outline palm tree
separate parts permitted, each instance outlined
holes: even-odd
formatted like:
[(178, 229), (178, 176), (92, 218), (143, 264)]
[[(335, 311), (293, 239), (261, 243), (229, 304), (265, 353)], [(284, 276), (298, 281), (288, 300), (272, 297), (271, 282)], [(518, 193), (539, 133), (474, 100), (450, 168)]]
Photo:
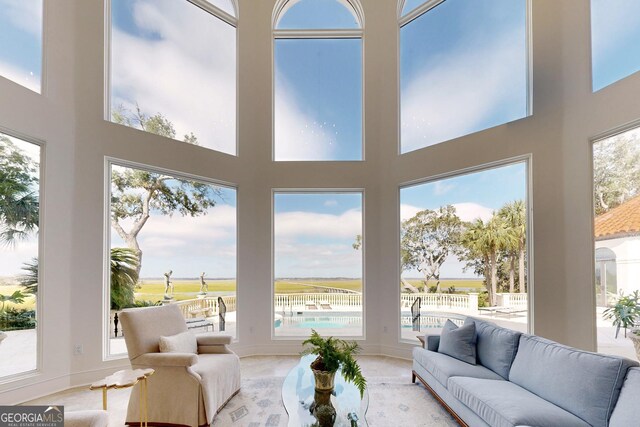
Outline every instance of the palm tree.
[(18, 277), (18, 281), (25, 289), (29, 293), (33, 294), (37, 294), (38, 282), (38, 275), (39, 267), (38, 258), (33, 257), (29, 262), (23, 263), (22, 270), (26, 272)]
[(10, 295), (6, 295), (0, 294), (0, 302), (2, 305), (0, 309), (0, 313), (4, 313), (6, 303), (8, 302), (16, 304), (22, 304), (27, 296), (18, 290), (16, 290)]
[(12, 245), (18, 240), (25, 239), (38, 228), (39, 213), (37, 164), (32, 160), (6, 136), (0, 135), (0, 243)]
[(139, 262), (135, 251), (129, 248), (112, 248), (110, 254), (110, 286), (111, 308), (116, 310), (132, 306), (134, 303), (134, 294), (135, 286), (138, 280), (138, 270)]
[(517, 256), (519, 278), (518, 282), (519, 288), (519, 292), (523, 293), (526, 292), (525, 279), (525, 264), (526, 230), (526, 207), (524, 201), (518, 200), (504, 206), (498, 214), (507, 225), (510, 240), (507, 250), (510, 255), (510, 292), (514, 293), (513, 279), (515, 267), (515, 260)]
[(498, 215), (494, 214), (492, 218), (485, 223), (482, 219), (477, 219), (468, 226), (462, 240), (462, 245), (467, 249), (466, 258), (472, 261), (480, 260), (484, 268), (485, 281), (489, 295), (490, 305), (495, 306), (497, 302), (496, 299), (498, 275), (498, 253), (506, 248), (510, 240), (507, 230), (506, 224)]

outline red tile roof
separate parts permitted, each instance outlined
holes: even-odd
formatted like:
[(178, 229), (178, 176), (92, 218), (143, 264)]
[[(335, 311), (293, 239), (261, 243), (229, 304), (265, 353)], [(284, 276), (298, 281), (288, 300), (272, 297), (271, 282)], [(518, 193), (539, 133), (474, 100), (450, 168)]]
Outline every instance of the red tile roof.
[(635, 235), (640, 235), (640, 196), (636, 196), (613, 209), (605, 213), (600, 215), (595, 218), (595, 234), (596, 240), (604, 240)]

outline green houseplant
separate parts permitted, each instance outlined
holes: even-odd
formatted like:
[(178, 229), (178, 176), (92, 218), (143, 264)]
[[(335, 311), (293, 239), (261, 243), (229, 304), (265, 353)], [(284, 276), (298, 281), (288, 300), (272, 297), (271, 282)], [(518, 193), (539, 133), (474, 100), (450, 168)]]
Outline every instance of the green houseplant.
[(359, 345), (353, 341), (345, 341), (332, 337), (324, 338), (316, 331), (312, 329), (311, 336), (303, 342), (303, 346), (309, 346), (303, 350), (301, 354), (306, 355), (313, 354), (318, 356), (310, 365), (313, 372), (316, 378), (316, 389), (320, 391), (331, 390), (333, 389), (335, 374), (339, 369), (342, 369), (342, 374), (345, 380), (354, 384), (359, 390), (362, 397), (366, 388), (366, 381), (357, 362), (354, 357), (360, 350)]
[(640, 317), (640, 294), (637, 290), (626, 297), (622, 292), (614, 305), (610, 307), (603, 312), (603, 318), (607, 320), (612, 320), (612, 324), (616, 327), (616, 332), (615, 337), (617, 338), (620, 328), (624, 328), (625, 332), (625, 338), (627, 335), (627, 329), (633, 328)]

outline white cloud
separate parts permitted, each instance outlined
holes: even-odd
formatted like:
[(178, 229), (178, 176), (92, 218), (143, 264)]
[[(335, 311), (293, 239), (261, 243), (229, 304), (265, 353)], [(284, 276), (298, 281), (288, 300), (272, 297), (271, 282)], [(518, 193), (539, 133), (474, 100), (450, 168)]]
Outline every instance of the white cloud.
[(437, 181), (435, 184), (434, 190), (434, 194), (438, 196), (443, 195), (454, 189), (456, 185), (452, 183), (448, 183), (448, 184), (442, 181)]
[(362, 233), (362, 211), (353, 209), (339, 215), (323, 214), (308, 212), (289, 212), (276, 214), (275, 219), (275, 238), (294, 237), (351, 238), (355, 239), (355, 236)]
[(485, 43), (461, 43), (466, 48), (458, 48), (443, 54), (438, 62), (438, 66), (428, 70), (412, 80), (402, 92), (402, 151), (406, 152), (447, 140), (485, 128), (485, 124), (503, 105), (524, 105), (525, 56), (519, 44), (513, 42), (522, 38), (520, 32), (512, 31), (499, 33)]
[(134, 17), (136, 24), (145, 32), (154, 36), (152, 40), (132, 36), (114, 28), (112, 38), (112, 91), (115, 95), (111, 106), (115, 108), (120, 104), (134, 110), (136, 101), (145, 113), (152, 114), (159, 112), (173, 122), (179, 140), (185, 133), (193, 132), (199, 139), (201, 145), (228, 153), (235, 153), (236, 107), (236, 72), (235, 29), (187, 2), (140, 0), (134, 6)]
[(332, 199), (324, 202), (324, 206), (329, 207), (337, 206), (339, 201)]
[(334, 243), (330, 244), (302, 244), (289, 239), (284, 240), (280, 239), (276, 242), (275, 253), (275, 277), (362, 277), (362, 252), (354, 250), (350, 245)]
[(29, 71), (4, 62), (0, 61), (0, 75), (25, 87), (39, 94), (41, 86), (39, 72), (35, 71)]
[(5, 16), (7, 16), (14, 26), (35, 36), (41, 37), (42, 29), (43, 4), (42, 0), (0, 0), (0, 9)]
[(276, 85), (274, 118), (274, 125), (275, 159), (280, 161), (305, 160), (329, 160), (335, 157), (334, 152), (336, 147), (335, 140), (327, 131), (323, 124), (316, 121), (304, 113), (293, 95), (294, 91), (287, 87), (282, 78), (278, 78)]
[[(491, 218), (494, 210), (488, 207), (476, 203), (466, 202), (451, 204), (456, 208), (456, 212), (458, 216), (462, 221), (469, 222), (479, 218), (485, 221)], [(422, 208), (407, 204), (402, 204), (400, 212), (401, 221), (404, 221), (413, 217), (414, 215), (425, 208)]]

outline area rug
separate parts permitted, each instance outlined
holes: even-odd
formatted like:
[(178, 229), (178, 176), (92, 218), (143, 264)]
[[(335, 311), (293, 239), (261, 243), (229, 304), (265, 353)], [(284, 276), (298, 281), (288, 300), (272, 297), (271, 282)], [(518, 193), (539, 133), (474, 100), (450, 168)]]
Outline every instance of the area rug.
[[(383, 380), (371, 381), (368, 388), (369, 396), (369, 407), (366, 417), (369, 427), (418, 427), (425, 426), (448, 427), (459, 426), (454, 420), (421, 384), (399, 383), (392, 380), (388, 382)], [(217, 427), (287, 427), (288, 417), (281, 400), (281, 389), (284, 378), (269, 378), (243, 379), (241, 390), (223, 409), (216, 417), (212, 426)]]

